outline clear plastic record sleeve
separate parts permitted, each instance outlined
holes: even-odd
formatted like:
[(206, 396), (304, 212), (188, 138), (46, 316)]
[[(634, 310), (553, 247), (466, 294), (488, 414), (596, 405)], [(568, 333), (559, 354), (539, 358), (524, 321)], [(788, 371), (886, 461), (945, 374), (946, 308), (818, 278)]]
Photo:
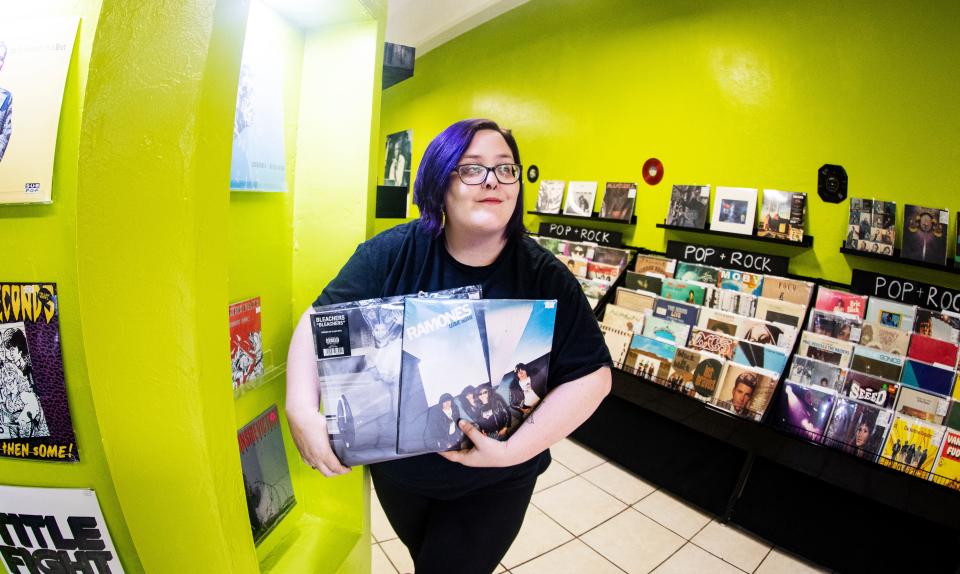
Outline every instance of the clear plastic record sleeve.
[[(311, 318), (317, 361), (321, 399), (332, 446), (339, 459), (348, 466), (368, 464), (402, 457), (397, 453), (397, 426), (402, 354), (402, 337), (405, 295), (389, 298), (358, 301), (315, 308)], [(428, 298), (478, 299), (482, 293), (478, 285), (419, 295)]]

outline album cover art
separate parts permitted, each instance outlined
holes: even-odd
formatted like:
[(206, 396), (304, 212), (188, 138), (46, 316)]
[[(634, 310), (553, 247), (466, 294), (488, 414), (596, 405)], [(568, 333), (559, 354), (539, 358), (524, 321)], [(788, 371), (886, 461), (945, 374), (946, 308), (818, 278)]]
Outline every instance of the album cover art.
[(721, 272), (720, 268), (687, 262), (677, 262), (674, 278), (679, 280), (696, 282), (708, 285), (717, 286), (719, 283)]
[(229, 318), (232, 374), (234, 391), (263, 376), (263, 345), (261, 329), (261, 311), (260, 298), (256, 297), (229, 305)]
[(902, 356), (887, 353), (867, 347), (856, 345), (854, 349), (850, 365), (850, 369), (894, 381), (900, 381), (904, 360)]
[(955, 344), (960, 343), (960, 314), (947, 311), (936, 311), (917, 307), (913, 328), (914, 332), (927, 337), (931, 337)]
[(948, 410), (947, 416), (945, 417), (944, 424), (949, 428), (960, 431), (960, 400), (957, 400), (956, 391)]
[(625, 279), (625, 287), (635, 291), (644, 291), (659, 296), (663, 288), (664, 283), (667, 279), (654, 275), (639, 274), (631, 271), (627, 271)]
[(682, 346), (686, 345), (690, 334), (691, 326), (687, 324), (666, 319), (661, 317), (650, 315), (646, 319), (643, 325), (642, 335), (663, 340), (671, 343), (677, 346)]
[(715, 332), (704, 330), (696, 327), (692, 329), (689, 337), (688, 346), (693, 349), (700, 350), (731, 360), (736, 352), (737, 340), (732, 336), (728, 336)]
[(845, 246), (850, 249), (890, 256), (894, 254), (894, 245), (896, 237), (896, 202), (851, 198), (847, 236), (845, 242)]
[(655, 295), (648, 293), (641, 293), (622, 287), (618, 287), (616, 293), (615, 304), (622, 307), (636, 311), (642, 312), (646, 310), (653, 310), (657, 299)]
[(724, 361), (722, 357), (694, 349), (678, 348), (669, 372), (668, 386), (684, 394), (705, 401), (709, 400), (714, 394), (722, 372)]
[(608, 182), (605, 187), (605, 191), (600, 210), (600, 217), (625, 221), (630, 221), (633, 214), (637, 191), (637, 187), (636, 183), (618, 183)]
[(946, 396), (950, 395), (954, 385), (956, 373), (953, 369), (925, 363), (912, 359), (907, 359), (904, 364), (901, 379), (901, 383), (905, 386), (916, 388)]
[(577, 280), (592, 309), (596, 309), (600, 301), (606, 294), (609, 290), (611, 286), (611, 282), (599, 279), (589, 279), (577, 277)]
[(792, 433), (814, 442), (821, 442), (824, 438), (826, 427), (829, 422), (836, 396), (833, 392), (822, 387), (810, 387), (795, 382), (787, 381), (784, 385), (773, 419), (774, 424)]
[(599, 325), (604, 337), (605, 342), (610, 353), (613, 363), (616, 368), (623, 368), (630, 342), (634, 333), (633, 331), (619, 328), (601, 322)]
[(246, 502), (253, 535), (255, 543), (259, 543), (294, 506), (295, 500), (291, 478), (284, 447), (279, 417), (276, 405), (273, 405), (237, 432), (239, 446)]
[(944, 432), (944, 428), (902, 415), (896, 415), (889, 432), (879, 462), (880, 464), (924, 479), (928, 478), (939, 449)]
[(556, 255), (557, 259), (560, 260), (575, 277), (583, 278), (587, 278), (589, 261), (585, 259), (572, 257), (564, 255)]
[(946, 340), (942, 340), (914, 333), (911, 337), (907, 355), (910, 358), (929, 363), (948, 366), (951, 369), (955, 369), (957, 364), (958, 350), (958, 346), (952, 342)]
[(735, 270), (723, 269), (720, 271), (719, 286), (721, 289), (725, 289), (737, 291), (750, 294), (759, 297), (762, 291), (764, 276), (760, 274)]
[(947, 257), (947, 235), (949, 220), (949, 212), (943, 209), (923, 207), (907, 204), (904, 209), (904, 217), (900, 258), (915, 260), (944, 265)]
[(769, 275), (765, 275), (761, 287), (761, 297), (768, 299), (777, 300), (798, 305), (805, 307), (809, 305), (814, 290), (816, 285), (810, 282)]
[(818, 290), (815, 305), (815, 309), (838, 314), (844, 314), (858, 318), (863, 319), (865, 315), (868, 297), (821, 286)]
[(870, 297), (867, 306), (867, 312), (865, 316), (866, 321), (879, 323), (884, 326), (900, 329), (909, 332), (913, 330), (914, 319), (918, 307), (876, 297)]
[(757, 188), (718, 187), (715, 195), (710, 228), (714, 230), (747, 235), (753, 235), (756, 214)]
[(584, 217), (591, 217), (593, 212), (593, 206), (597, 189), (597, 182), (593, 181), (570, 181), (567, 192), (566, 201), (563, 214)]
[(611, 303), (606, 305), (602, 322), (612, 328), (624, 330), (634, 333), (640, 333), (643, 329), (645, 317), (643, 312), (627, 308), (616, 304)]
[(699, 314), (697, 327), (703, 330), (715, 332), (732, 337), (736, 336), (741, 324), (746, 317), (711, 308), (701, 308)]
[(810, 315), (807, 328), (815, 333), (846, 341), (850, 341), (856, 343), (860, 341), (861, 335), (862, 321), (859, 317), (814, 309)]
[(701, 229), (706, 227), (710, 193), (710, 186), (686, 185), (673, 185), (672, 192), (666, 223), (667, 225)]
[(542, 180), (539, 187), (536, 210), (541, 213), (555, 214), (560, 213), (565, 185), (565, 181), (559, 180)]
[(935, 482), (940, 485), (960, 491), (960, 431), (953, 429), (946, 429), (939, 455), (931, 474), (930, 480)]
[(677, 261), (673, 259), (651, 255), (643, 254), (638, 254), (635, 262), (634, 271), (638, 274), (651, 274), (666, 278), (672, 278), (676, 269)]
[(707, 307), (725, 312), (752, 318), (757, 312), (759, 298), (753, 295), (736, 291), (720, 289), (715, 289), (710, 293), (710, 297), (706, 302)]
[(618, 277), (621, 269), (615, 265), (606, 264), (590, 261), (587, 266), (587, 279), (602, 281), (609, 283), (613, 283)]
[(804, 234), (804, 223), (806, 207), (806, 194), (765, 189), (763, 193), (758, 231), (758, 236), (801, 242)]
[(893, 415), (890, 410), (848, 398), (838, 397), (828, 426), (824, 443), (829, 446), (874, 462), (882, 449)]
[(904, 384), (899, 391), (894, 411), (898, 413), (938, 425), (942, 425), (949, 407), (949, 399), (942, 396), (911, 387)]
[(792, 351), (797, 331), (787, 326), (752, 318), (741, 319), (737, 327), (736, 337), (745, 341), (753, 343), (776, 346), (788, 352)]
[(792, 303), (785, 300), (769, 299), (765, 297), (756, 298), (755, 312), (750, 314), (755, 317), (766, 321), (785, 325), (796, 329), (800, 328), (804, 317), (806, 316), (806, 307), (801, 304)]
[(692, 326), (696, 326), (698, 319), (699, 307), (694, 305), (662, 298), (658, 298), (654, 307), (653, 314), (659, 317), (681, 322)]
[(883, 408), (893, 408), (900, 386), (897, 382), (884, 379), (855, 371), (851, 370), (846, 373), (842, 394), (850, 398), (870, 403)]
[(910, 337), (909, 332), (892, 327), (885, 326), (877, 322), (864, 322), (861, 327), (861, 336), (859, 344), (866, 347), (873, 348), (886, 352), (903, 356), (907, 354)]
[(764, 345), (753, 343), (746, 341), (738, 341), (732, 360), (736, 363), (759, 368), (775, 373), (778, 380), (785, 369), (789, 358), (788, 353), (774, 346)]
[(627, 353), (626, 365), (633, 367), (637, 375), (651, 381), (666, 385), (668, 381), (669, 371), (676, 354), (676, 345), (663, 341), (640, 335), (634, 335)]
[(622, 271), (626, 268), (630, 255), (630, 251), (614, 247), (597, 245), (593, 247), (593, 255), (591, 260), (595, 263), (615, 266)]
[(813, 333), (809, 331), (804, 331), (801, 336), (800, 346), (797, 355), (808, 357), (836, 365), (844, 369), (848, 367), (854, 351), (854, 344), (852, 343)]
[(713, 403), (719, 408), (730, 412), (742, 417), (757, 421), (761, 419), (771, 400), (777, 384), (777, 376), (767, 371), (730, 362), (727, 362)]
[(404, 302), (402, 349), (403, 354), (397, 440), (397, 452), (403, 454), (457, 450), (468, 446), (468, 441), (456, 423), (465, 418), (488, 436), (505, 441), (546, 394), (557, 304), (555, 300), (452, 300), (408, 298)]
[(660, 294), (662, 298), (698, 305), (703, 305), (706, 291), (703, 286), (695, 283), (673, 279), (667, 279), (663, 281)]
[(809, 386), (819, 386), (831, 389), (839, 392), (844, 386), (846, 371), (835, 365), (807, 357), (794, 356), (791, 362), (788, 379)]

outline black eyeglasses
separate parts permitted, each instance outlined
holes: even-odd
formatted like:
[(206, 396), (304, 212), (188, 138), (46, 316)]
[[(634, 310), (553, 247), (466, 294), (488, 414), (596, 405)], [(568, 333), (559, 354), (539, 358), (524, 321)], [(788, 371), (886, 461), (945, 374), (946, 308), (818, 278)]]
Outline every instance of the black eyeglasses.
[(479, 164), (465, 164), (457, 166), (455, 170), (463, 183), (469, 185), (475, 185), (483, 183), (486, 179), (489, 172), (493, 172), (497, 180), (502, 184), (511, 184), (518, 181), (521, 175), (522, 165), (509, 163), (489, 167)]

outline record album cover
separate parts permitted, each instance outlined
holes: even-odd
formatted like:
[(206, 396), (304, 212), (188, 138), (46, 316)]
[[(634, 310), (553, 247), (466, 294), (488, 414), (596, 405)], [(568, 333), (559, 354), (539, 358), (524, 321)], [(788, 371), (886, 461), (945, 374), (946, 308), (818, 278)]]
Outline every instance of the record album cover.
[(565, 181), (559, 180), (541, 180), (539, 188), (536, 206), (536, 212), (552, 214), (560, 213), (565, 185)]
[(710, 308), (701, 308), (699, 314), (697, 327), (703, 330), (715, 332), (732, 337), (736, 336), (741, 325), (745, 322), (746, 318), (736, 314)]
[(605, 187), (605, 191), (600, 210), (600, 217), (625, 221), (630, 221), (633, 214), (637, 191), (637, 187), (636, 183), (620, 183), (608, 182)]
[(732, 360), (736, 363), (743, 365), (747, 365), (763, 369), (775, 373), (778, 380), (785, 369), (789, 356), (784, 350), (773, 346), (753, 343), (746, 341), (738, 341)]
[(768, 322), (753, 318), (745, 318), (740, 320), (737, 326), (736, 337), (745, 341), (753, 343), (776, 346), (788, 352), (792, 351), (797, 333), (795, 329), (784, 325)]
[(674, 278), (685, 281), (691, 281), (714, 286), (718, 285), (720, 280), (721, 272), (720, 268), (687, 262), (677, 262)]
[(616, 265), (606, 264), (590, 261), (587, 265), (587, 278), (594, 280), (604, 281), (608, 283), (613, 283), (618, 277), (621, 269)]
[(797, 354), (801, 356), (808, 357), (836, 365), (843, 369), (849, 366), (851, 357), (854, 351), (854, 344), (852, 343), (813, 333), (809, 331), (804, 331), (801, 336), (800, 345)]
[(562, 262), (575, 277), (584, 278), (588, 278), (588, 266), (590, 262), (586, 259), (562, 255), (556, 255), (557, 259)]
[(953, 387), (956, 376), (956, 372), (952, 369), (925, 363), (912, 359), (907, 359), (904, 364), (901, 379), (904, 386), (920, 389), (945, 396), (949, 396)]
[(893, 327), (889, 327), (876, 322), (864, 322), (861, 327), (861, 336), (859, 344), (863, 346), (902, 356), (907, 354), (910, 337), (910, 332)]
[(915, 333), (910, 339), (907, 356), (910, 358), (929, 363), (943, 365), (952, 369), (956, 368), (958, 353), (958, 346), (953, 342), (930, 337)]
[(663, 340), (678, 346), (685, 346), (689, 337), (691, 326), (684, 323), (670, 320), (657, 316), (649, 315), (645, 320), (643, 326), (642, 335)]
[(644, 312), (634, 310), (611, 303), (606, 305), (602, 322), (612, 328), (628, 331), (632, 333), (640, 333), (643, 328), (645, 317)]
[(801, 304), (792, 303), (785, 300), (770, 299), (765, 297), (756, 298), (755, 313), (750, 314), (758, 318), (770, 322), (782, 324), (791, 327), (799, 329), (806, 314), (806, 307)]
[(804, 234), (804, 223), (806, 207), (806, 193), (788, 192), (768, 189), (764, 189), (758, 226), (758, 236), (801, 242)]
[(894, 255), (894, 245), (896, 237), (896, 202), (851, 198), (850, 202), (849, 223), (845, 246), (850, 249), (890, 256)]
[(891, 408), (895, 405), (896, 397), (900, 388), (899, 383), (851, 370), (846, 373), (845, 381), (842, 394), (847, 397), (876, 405), (883, 408)]
[(946, 429), (939, 455), (935, 465), (930, 479), (940, 485), (960, 491), (960, 431), (952, 429)]
[(608, 246), (595, 245), (593, 249), (592, 261), (595, 263), (615, 266), (622, 271), (626, 268), (631, 252), (627, 250)]
[(666, 221), (667, 225), (701, 229), (706, 227), (710, 194), (710, 186), (688, 185), (673, 185), (671, 198)]
[(915, 333), (956, 344), (960, 342), (960, 314), (947, 311), (937, 311), (917, 307), (913, 329)]
[(866, 321), (879, 323), (884, 326), (900, 329), (908, 332), (912, 331), (914, 319), (916, 315), (917, 308), (913, 305), (909, 305), (876, 297), (870, 297), (867, 307), (867, 312), (865, 318)]
[(691, 326), (696, 326), (698, 319), (699, 307), (695, 305), (685, 303), (662, 298), (658, 298), (654, 307), (653, 314), (659, 317), (684, 323)]
[(403, 354), (399, 409), (397, 449), (400, 454), (456, 450), (467, 446), (468, 441), (456, 423), (462, 418), (467, 419), (488, 436), (505, 441), (546, 394), (547, 384), (557, 305), (555, 300), (452, 300), (409, 298), (404, 301)]
[(754, 225), (756, 214), (757, 188), (717, 187), (713, 205), (710, 229), (718, 231), (748, 235), (752, 235), (754, 231)]
[(662, 283), (660, 294), (662, 298), (698, 305), (703, 305), (706, 291), (704, 286), (695, 283), (673, 279), (665, 279)]
[(634, 333), (630, 330), (621, 329), (601, 322), (599, 326), (604, 337), (605, 342), (609, 351), (615, 367), (618, 368), (623, 368), (630, 342)]
[(845, 381), (846, 372), (842, 369), (835, 365), (807, 357), (794, 356), (791, 362), (788, 379), (809, 386), (820, 386), (837, 391), (841, 390)]
[(894, 411), (898, 413), (938, 425), (942, 424), (947, 413), (950, 401), (945, 397), (923, 391), (919, 389), (903, 385), (899, 391)]
[(710, 308), (747, 317), (752, 317), (757, 313), (759, 298), (747, 293), (736, 291), (721, 289), (715, 289), (710, 293), (710, 297), (706, 302), (706, 306)]
[(889, 431), (882, 453), (878, 462), (883, 465), (924, 479), (928, 478), (939, 449), (944, 432), (944, 428), (902, 415), (896, 415)]
[(856, 343), (860, 341), (862, 330), (862, 321), (859, 317), (814, 309), (810, 314), (807, 328), (815, 333), (842, 340)]
[(591, 217), (593, 213), (593, 206), (595, 199), (597, 188), (597, 181), (570, 181), (567, 191), (566, 201), (563, 214), (584, 217)]
[(815, 309), (838, 314), (844, 314), (858, 318), (863, 319), (866, 311), (867, 297), (865, 296), (829, 288), (821, 286), (817, 292), (817, 296), (815, 305)]
[(0, 457), (67, 462), (79, 462), (79, 454), (67, 396), (59, 323), (59, 302), (56, 284), (51, 283), (0, 283)]
[(901, 258), (909, 259), (942, 265), (946, 264), (947, 250), (947, 236), (949, 220), (949, 212), (943, 209), (923, 207), (907, 204), (904, 209), (904, 217), (902, 235)]
[(871, 461), (876, 459), (881, 450), (893, 416), (891, 411), (874, 405), (838, 396), (827, 430), (824, 444)]
[(248, 513), (255, 543), (259, 543), (289, 511), (296, 504), (280, 426), (280, 421), (276, 405), (273, 405), (237, 432)]
[(625, 308), (641, 312), (648, 310), (653, 310), (657, 300), (656, 296), (650, 293), (643, 293), (635, 291), (622, 287), (618, 287), (616, 293), (615, 304)]
[(697, 398), (704, 401), (709, 400), (715, 392), (725, 362), (723, 358), (712, 354), (697, 350), (685, 348), (678, 348), (669, 372), (669, 386), (688, 396)]
[(263, 346), (261, 328), (261, 311), (260, 298), (256, 297), (229, 305), (229, 318), (232, 374), (234, 391), (263, 376)]
[(825, 387), (811, 387), (787, 380), (784, 385), (783, 392), (779, 394), (779, 399), (773, 420), (774, 424), (792, 433), (814, 442), (820, 442), (824, 439), (825, 431), (831, 415), (836, 395)]
[(635, 335), (632, 340), (628, 351), (626, 364), (633, 367), (637, 375), (648, 380), (664, 385), (668, 382), (669, 371), (675, 357), (677, 347), (673, 344), (641, 335)]
[(664, 283), (667, 279), (655, 275), (641, 274), (627, 270), (625, 280), (625, 288), (637, 291), (644, 291), (659, 296), (663, 288)]
[(762, 274), (745, 272), (736, 270), (722, 269), (720, 272), (719, 285), (721, 289), (727, 289), (747, 293), (758, 297), (762, 292), (764, 276)]
[(736, 352), (737, 341), (734, 337), (694, 327), (691, 331), (688, 344), (690, 348), (704, 351), (731, 360)]
[(904, 358), (901, 356), (883, 352), (876, 349), (855, 345), (850, 365), (850, 369), (894, 381), (899, 381), (901, 377)]
[(652, 274), (661, 277), (670, 278), (674, 277), (677, 261), (673, 259), (645, 254), (638, 254), (635, 261), (634, 271), (639, 274)]
[(777, 383), (777, 378), (774, 374), (764, 370), (727, 362), (718, 390), (714, 397), (714, 404), (719, 408), (748, 419), (759, 421), (767, 409), (774, 393)]
[(763, 298), (777, 300), (798, 305), (805, 307), (809, 305), (814, 290), (816, 286), (814, 283), (770, 275), (766, 275), (763, 280), (760, 294)]

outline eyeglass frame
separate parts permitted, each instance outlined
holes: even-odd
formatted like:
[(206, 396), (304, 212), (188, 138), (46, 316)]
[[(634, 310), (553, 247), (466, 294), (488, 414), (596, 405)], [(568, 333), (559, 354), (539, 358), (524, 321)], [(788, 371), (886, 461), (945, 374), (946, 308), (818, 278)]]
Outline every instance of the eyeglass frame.
[[(478, 163), (458, 164), (453, 171), (457, 174), (461, 182), (467, 185), (479, 185), (484, 183), (491, 172), (493, 172), (496, 180), (503, 185), (508, 185), (519, 182), (522, 177), (522, 165), (517, 163), (504, 163), (489, 167)], [(460, 172), (460, 167), (472, 166), (481, 167), (486, 170), (482, 178), (475, 183), (467, 183)], [(504, 165), (517, 166), (517, 176), (514, 180), (506, 182), (500, 179), (495, 169)]]

